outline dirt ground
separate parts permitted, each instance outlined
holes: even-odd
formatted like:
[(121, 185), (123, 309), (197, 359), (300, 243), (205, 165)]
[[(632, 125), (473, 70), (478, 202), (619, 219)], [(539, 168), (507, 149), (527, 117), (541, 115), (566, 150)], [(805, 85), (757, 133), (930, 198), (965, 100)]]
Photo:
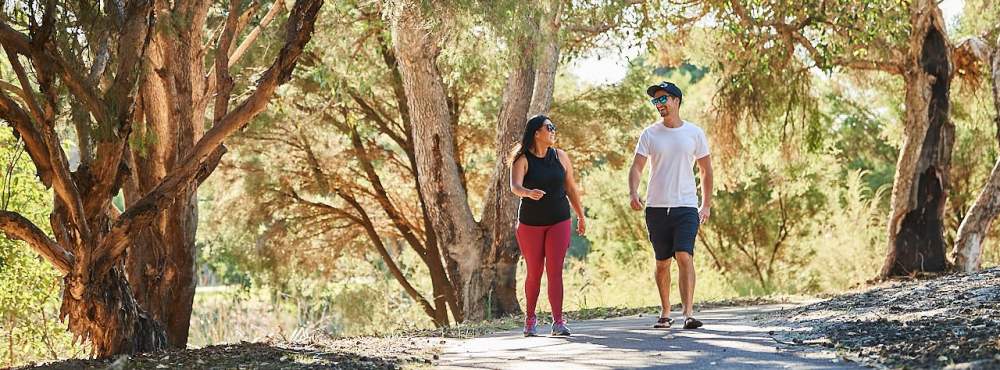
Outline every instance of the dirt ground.
[(204, 348), (120, 357), (112, 360), (70, 360), (28, 368), (37, 369), (71, 370), (84, 369), (102, 370), (149, 369), (266, 369), (271, 370), (328, 369), (379, 369), (426, 368), (437, 356), (435, 352), (442, 339), (394, 337), (380, 338), (355, 338), (319, 339), (304, 343), (240, 343), (212, 346)]
[(803, 345), (815, 345), (838, 349), (850, 358), (863, 363), (881, 367), (919, 369), (945, 367), (979, 369), (1000, 369), (1000, 267), (973, 274), (948, 275), (932, 279), (889, 283), (860, 292), (840, 295), (824, 301), (788, 310), (763, 319), (767, 322), (794, 327), (795, 330), (772, 334), (776, 340)]
[[(933, 369), (1000, 369), (1000, 267), (976, 273), (951, 275), (930, 279), (889, 283), (754, 318), (762, 325), (789, 327), (789, 330), (769, 333), (778, 343), (800, 346), (817, 346), (834, 349), (847, 359), (878, 368)], [(108, 360), (70, 360), (33, 367), (43, 369), (372, 369), (430, 368), (437, 362), (442, 348), (450, 341), (516, 328), (521, 324), (519, 318), (507, 318), (483, 323), (436, 330), (415, 331), (382, 337), (338, 338), (319, 336), (305, 343), (274, 341), (220, 345), (197, 349), (120, 357)], [(602, 308), (566, 313), (570, 321), (627, 316), (657, 311), (655, 307), (637, 308)], [(781, 303), (782, 300), (756, 298), (700, 304), (696, 309)]]

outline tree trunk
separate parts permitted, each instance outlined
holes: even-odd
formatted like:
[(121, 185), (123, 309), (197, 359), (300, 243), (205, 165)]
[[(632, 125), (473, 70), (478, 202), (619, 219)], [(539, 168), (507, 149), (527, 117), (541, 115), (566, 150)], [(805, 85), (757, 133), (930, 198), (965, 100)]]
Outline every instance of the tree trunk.
[(71, 294), (65, 293), (60, 312), (60, 318), (64, 320), (77, 338), (90, 340), (94, 349), (94, 355), (99, 358), (108, 357), (114, 354), (148, 352), (161, 350), (168, 345), (164, 329), (157, 321), (151, 318), (142, 310), (134, 299), (121, 267), (115, 267), (101, 277), (90, 282), (92, 288), (83, 299), (75, 299)]
[[(953, 265), (957, 270), (965, 272), (972, 272), (980, 269), (983, 243), (993, 221), (1000, 212), (1000, 159), (998, 159), (985, 186), (959, 227), (957, 240), (952, 252)], [(992, 52), (990, 71), (991, 69), (993, 99), (995, 110), (998, 114), (994, 117), (995, 125), (998, 129), (997, 137), (1000, 137), (1000, 38), (997, 42)]]
[(560, 43), (559, 34), (561, 23), (561, 0), (550, 0), (548, 6), (549, 6), (541, 23), (541, 32), (540, 49), (541, 53), (536, 62), (536, 74), (533, 93), (528, 113), (528, 117), (540, 114), (548, 114), (552, 106), (555, 81), (560, 59)]
[(938, 272), (947, 270), (945, 242), (943, 236), (943, 214), (947, 191), (951, 155), (954, 139), (954, 125), (949, 119), (949, 101), (951, 68), (950, 51), (940, 10), (932, 0), (919, 0), (911, 6), (911, 34), (904, 78), (906, 86), (904, 140), (898, 162), (894, 182), (889, 223), (888, 251), (880, 276), (884, 278), (909, 275), (918, 272)]
[[(501, 112), (498, 128), (495, 177), (487, 198), (502, 206), (484, 214), (485, 225), (493, 225), (494, 243), (492, 249), (496, 265), (496, 278), (494, 292), (498, 304), (494, 309), (494, 316), (521, 314), (517, 296), (518, 285), (516, 280), (517, 266), (520, 254), (515, 236), (516, 221), (510, 224), (494, 222), (490, 219), (503, 219), (516, 220), (519, 199), (509, 192), (509, 165), (506, 158), (514, 144), (518, 143), (528, 117), (540, 114), (548, 114), (552, 104), (556, 74), (559, 64), (559, 34), (561, 0), (551, 0), (540, 24), (541, 37), (537, 43), (526, 36), (520, 41), (523, 53), (519, 56), (505, 87), (503, 108)], [(526, 108), (524, 99), (531, 97)], [(530, 26), (534, 26), (534, 20), (527, 20)], [(520, 119), (522, 111), (526, 119)], [(540, 50), (541, 54), (536, 56), (536, 50)]]
[[(201, 127), (205, 117), (204, 104), (196, 104), (204, 99), (203, 37), (207, 7), (173, 12), (174, 18), (183, 18), (191, 26), (179, 29), (159, 28), (153, 38), (140, 87), (143, 117), (134, 125), (141, 128), (143, 145), (130, 147), (131, 171), (128, 182), (124, 187), (125, 203), (128, 208), (155, 188), (189, 152), (201, 135)], [(126, 257), (126, 269), (136, 299), (152, 318), (163, 324), (171, 347), (182, 349), (186, 347), (196, 285), (195, 272), (195, 239), (198, 218), (196, 186), (185, 189), (172, 206), (161, 211), (150, 227), (140, 232)]]
[[(153, 74), (164, 73), (165, 94), (145, 96), (143, 87), (149, 80), (142, 71), (149, 49), (157, 47), (148, 36), (155, 29), (170, 29), (172, 37), (182, 39), (176, 46), (183, 60), (203, 63), (202, 55), (191, 43), (202, 43), (200, 29), (188, 35), (172, 26), (204, 27), (204, 23), (183, 22), (183, 15), (167, 13), (167, 27), (157, 27), (155, 14), (165, 14), (159, 8), (154, 11), (152, 2), (136, 1), (126, 3), (121, 34), (111, 35), (118, 44), (113, 77), (107, 91), (96, 91), (76, 74), (83, 62), (79, 60), (65, 60), (57, 44), (46, 38), (54, 33), (55, 2), (46, 2), (43, 31), (23, 34), (0, 21), (0, 40), (27, 96), (27, 110), (0, 89), (0, 118), (9, 123), (24, 140), (43, 184), (53, 187), (54, 203), (50, 219), (54, 240), (25, 218), (12, 212), (0, 211), (0, 231), (15, 239), (24, 240), (65, 275), (61, 316), (77, 339), (90, 342), (97, 357), (163, 349), (168, 343), (164, 327), (140, 307), (124, 273), (123, 260), (127, 250), (135, 254), (158, 249), (141, 243), (144, 237), (171, 247), (193, 242), (193, 191), (214, 169), (225, 150), (221, 143), (265, 109), (277, 86), (287, 82), (311, 34), (322, 0), (298, 0), (288, 18), (283, 47), (249, 94), (235, 110), (216, 110), (217, 121), (210, 131), (198, 140), (203, 114), (193, 113), (192, 89), (201, 89), (195, 79), (204, 77), (194, 65), (171, 65), (179, 69), (194, 68), (188, 79), (157, 68)], [(188, 143), (188, 154), (164, 151), (168, 171), (133, 177), (132, 194), (140, 193), (139, 181), (149, 181), (153, 185), (120, 215), (111, 205), (111, 199), (123, 186), (129, 163), (137, 163), (128, 150), (133, 126), (140, 126), (140, 120), (161, 114), (171, 118), (155, 124), (181, 124), (156, 139)], [(70, 98), (82, 102), (101, 131), (92, 160), (71, 173), (55, 127), (55, 113), (59, 105), (53, 82), (57, 76), (69, 90)], [(185, 339), (191, 303), (180, 299), (166, 303), (168, 310), (186, 318), (182, 322)], [(31, 58), (37, 92), (20, 63), (19, 54)], [(209, 3), (189, 9), (196, 13), (187, 20), (203, 19)], [(169, 100), (172, 112), (156, 110), (155, 99)], [(155, 288), (170, 291), (174, 284), (158, 284)], [(176, 122), (170, 114), (194, 118)], [(45, 111), (34, 97), (44, 97)], [(229, 93), (215, 95), (229, 101)], [(181, 235), (176, 239), (165, 239), (165, 235)], [(182, 272), (175, 272), (179, 281), (184, 279)], [(191, 259), (190, 252), (179, 254)]]
[(486, 237), (482, 229), (473, 218), (455, 159), (454, 140), (451, 127), (451, 117), (442, 79), (435, 63), (440, 51), (437, 41), (428, 27), (422, 5), (404, 0), (398, 4), (397, 14), (392, 21), (392, 38), (401, 73), (409, 111), (413, 124), (414, 149), (420, 190), (428, 196), (428, 212), (440, 245), (457, 264), (458, 276), (462, 288), (460, 293), (465, 319), (475, 321), (485, 318), (489, 301), (489, 284), (493, 274), (490, 266), (484, 262), (484, 248)]
[[(524, 130), (535, 81), (534, 57), (535, 43), (530, 36), (520, 38), (516, 45), (520, 48), (514, 56), (511, 73), (504, 88), (503, 103), (496, 129), (497, 134), (495, 156), (496, 160), (490, 187), (484, 200), (488, 206), (484, 208), (483, 225), (489, 230), (490, 236), (489, 254), (495, 267), (496, 278), (493, 283), (493, 301), (492, 312), (493, 318), (522, 313), (517, 298), (517, 288), (516, 273), (520, 252), (515, 237), (515, 230), (519, 198), (509, 190), (510, 176), (510, 169), (507, 157), (515, 145), (519, 142)], [(529, 24), (535, 21), (528, 19)]]
[[(170, 347), (182, 349), (186, 348), (196, 286), (195, 271), (195, 236), (197, 225), (197, 200), (194, 194), (180, 198), (170, 207), (164, 210), (150, 228), (140, 232), (129, 249), (126, 259), (130, 283), (134, 288), (135, 298), (151, 317), (163, 324)], [(133, 201), (142, 198), (141, 197), (127, 198)]]

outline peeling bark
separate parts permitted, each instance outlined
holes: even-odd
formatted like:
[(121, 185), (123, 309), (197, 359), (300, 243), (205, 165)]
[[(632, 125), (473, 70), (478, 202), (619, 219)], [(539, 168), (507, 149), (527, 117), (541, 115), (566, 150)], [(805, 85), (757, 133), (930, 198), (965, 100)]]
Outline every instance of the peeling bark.
[(893, 187), (889, 225), (889, 250), (880, 274), (883, 278), (908, 275), (919, 272), (938, 272), (946, 270), (945, 243), (943, 236), (943, 217), (955, 128), (949, 119), (951, 70), (950, 51), (940, 10), (932, 0), (922, 0), (913, 2), (911, 13), (911, 33), (906, 68), (903, 75), (906, 87), (905, 103), (906, 109), (903, 144), (900, 151)]
[[(163, 2), (130, 1), (120, 16), (119, 35), (111, 35), (117, 51), (113, 55), (114, 75), (104, 77), (111, 83), (104, 95), (77, 73), (81, 60), (66, 60), (49, 39), (56, 2), (47, 2), (42, 30), (25, 35), (0, 22), (0, 41), (30, 98), (23, 108), (0, 88), (0, 119), (7, 121), (24, 141), (43, 183), (52, 187), (55, 194), (50, 222), (55, 237), (51, 239), (23, 217), (9, 212), (0, 213), (0, 231), (25, 242), (65, 274), (61, 317), (78, 340), (89, 341), (98, 357), (164, 349), (168, 344), (185, 347), (193, 293), (193, 241), (197, 222), (195, 189), (214, 170), (225, 150), (221, 143), (263, 110), (278, 86), (289, 79), (305, 44), (309, 41), (322, 0), (298, 0), (288, 19), (284, 46), (258, 82), (253, 93), (232, 112), (227, 111), (203, 138), (201, 134), (205, 111), (197, 109), (195, 92), (204, 91), (203, 51), (191, 45), (200, 45), (209, 3), (174, 2), (175, 10)], [(94, 159), (71, 173), (54, 127), (59, 98), (53, 80), (58, 77), (77, 103), (74, 123), (82, 124), (89, 114), (104, 132), (95, 138)], [(128, 145), (134, 124), (142, 132), (154, 133), (158, 139), (148, 152)], [(119, 215), (109, 204), (123, 186), (127, 195), (127, 210)], [(29, 84), (20, 62), (21, 56), (31, 60), (36, 82)], [(158, 33), (157, 21), (189, 20), (171, 24), (171, 40)], [(127, 280), (123, 263), (126, 250), (137, 268)], [(40, 93), (29, 89), (37, 85)]]

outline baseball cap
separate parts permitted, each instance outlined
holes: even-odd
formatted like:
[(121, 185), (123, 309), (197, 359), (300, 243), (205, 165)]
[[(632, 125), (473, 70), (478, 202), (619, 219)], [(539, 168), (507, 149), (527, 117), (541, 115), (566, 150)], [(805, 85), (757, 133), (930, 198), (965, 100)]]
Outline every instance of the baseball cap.
[(668, 94), (674, 96), (678, 98), (683, 99), (682, 93), (680, 89), (674, 84), (670, 82), (664, 81), (661, 83), (649, 86), (646, 91), (647, 95), (653, 97), (656, 91), (662, 90)]

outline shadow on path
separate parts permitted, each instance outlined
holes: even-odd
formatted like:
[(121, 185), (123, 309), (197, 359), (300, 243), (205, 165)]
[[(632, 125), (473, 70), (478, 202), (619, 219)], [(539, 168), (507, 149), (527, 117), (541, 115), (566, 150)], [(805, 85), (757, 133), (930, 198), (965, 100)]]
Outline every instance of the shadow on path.
[[(646, 369), (669, 368), (702, 369), (754, 369), (777, 368), (812, 369), (857, 369), (858, 365), (844, 362), (831, 352), (799, 347), (789, 347), (777, 343), (768, 335), (768, 331), (782, 328), (757, 326), (752, 320), (753, 316), (782, 309), (788, 306), (773, 305), (709, 310), (697, 313), (706, 326), (696, 330), (680, 329), (679, 320), (672, 329), (652, 329), (653, 316), (634, 316), (616, 319), (583, 321), (569, 324), (574, 333), (571, 337), (543, 337), (524, 338), (518, 330), (453, 343), (445, 348), (439, 364), (443, 369)], [(549, 326), (539, 326), (539, 333), (547, 333)]]

